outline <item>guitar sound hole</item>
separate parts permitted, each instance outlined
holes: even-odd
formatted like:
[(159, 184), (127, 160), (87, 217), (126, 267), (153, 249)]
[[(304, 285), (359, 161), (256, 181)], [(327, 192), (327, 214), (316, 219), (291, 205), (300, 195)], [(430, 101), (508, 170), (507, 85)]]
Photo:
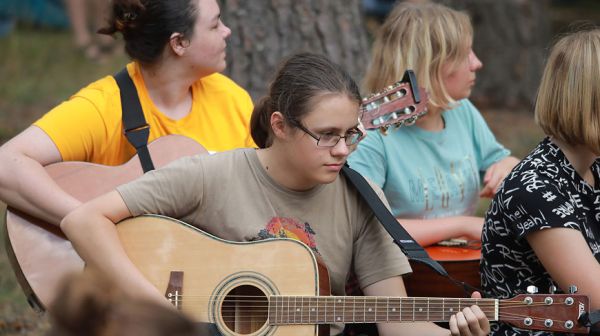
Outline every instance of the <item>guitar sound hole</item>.
[(268, 300), (265, 294), (258, 288), (248, 285), (242, 285), (231, 290), (226, 296), (222, 304), (221, 313), (224, 322), (228, 329), (239, 334), (250, 334), (255, 332), (264, 326), (268, 318)]

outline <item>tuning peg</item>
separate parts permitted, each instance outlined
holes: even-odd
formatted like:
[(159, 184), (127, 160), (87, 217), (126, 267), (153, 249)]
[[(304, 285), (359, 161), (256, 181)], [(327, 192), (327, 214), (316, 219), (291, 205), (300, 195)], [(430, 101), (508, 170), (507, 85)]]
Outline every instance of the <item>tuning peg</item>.
[(556, 290), (557, 292), (557, 287), (553, 285), (551, 285), (548, 290), (549, 292), (549, 294), (555, 294)]
[(538, 287), (531, 285), (527, 287), (526, 291), (530, 294), (534, 294), (538, 293)]
[(382, 126), (384, 127), (380, 127), (379, 129), (381, 133), (385, 136), (387, 135), (388, 127), (386, 126)]
[(568, 288), (568, 290), (569, 294), (573, 294), (577, 293), (578, 289), (576, 285), (570, 285)]
[(407, 119), (404, 121), (405, 125), (409, 126), (413, 125), (416, 121), (417, 120), (416, 116), (412, 116), (412, 117)]
[(386, 121), (382, 118), (384, 117), (379, 117), (377, 118), (372, 120), (372, 124), (375, 126), (378, 126), (384, 123)]

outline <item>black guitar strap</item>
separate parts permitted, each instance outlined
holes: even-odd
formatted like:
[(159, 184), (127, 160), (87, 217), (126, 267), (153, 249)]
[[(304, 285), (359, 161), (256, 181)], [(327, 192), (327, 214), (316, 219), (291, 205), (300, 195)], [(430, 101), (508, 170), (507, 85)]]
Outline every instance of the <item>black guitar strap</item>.
[(600, 336), (600, 310), (597, 310), (588, 312), (582, 314), (578, 320), (580, 324), (590, 328), (588, 335), (593, 336)]
[(438, 274), (445, 277), (455, 284), (463, 288), (466, 292), (478, 289), (468, 284), (450, 277), (445, 269), (436, 261), (430, 258), (426, 251), (416, 242), (391, 213), (378, 196), (363, 176), (345, 164), (342, 169), (342, 173), (356, 189), (364, 200), (369, 206), (379, 221), (390, 235), (405, 255), (411, 260), (424, 264), (432, 269)]
[(410, 235), (398, 222), (374, 191), (364, 177), (346, 164), (342, 169), (342, 172), (359, 193), (373, 211), (378, 220), (392, 237), (394, 241), (400, 248), (405, 255), (411, 260), (420, 262), (430, 267), (437, 273), (443, 276), (448, 276), (446, 270), (436, 261), (430, 258), (426, 252)]
[(122, 120), (124, 132), (127, 139), (133, 146), (136, 150), (144, 172), (145, 173), (154, 169), (153, 163), (147, 146), (148, 142), (150, 128), (145, 119), (137, 91), (133, 82), (128, 73), (127, 68), (124, 68), (115, 75), (113, 75), (119, 87), (122, 107)]

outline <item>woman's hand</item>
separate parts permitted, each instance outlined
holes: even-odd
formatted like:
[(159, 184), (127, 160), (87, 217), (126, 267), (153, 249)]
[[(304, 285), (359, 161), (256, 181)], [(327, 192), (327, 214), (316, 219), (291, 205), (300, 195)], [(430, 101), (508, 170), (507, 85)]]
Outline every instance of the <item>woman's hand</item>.
[[(486, 335), (490, 333), (490, 327), (489, 320), (478, 306), (474, 305), (466, 308), (450, 317), (449, 324), (451, 335), (474, 336)], [(480, 292), (475, 292), (470, 296), (473, 298), (481, 298)]]
[(495, 194), (501, 183), (519, 161), (517, 158), (510, 156), (491, 165), (487, 170), (483, 180), (484, 185), (480, 193), (480, 197), (492, 198)]

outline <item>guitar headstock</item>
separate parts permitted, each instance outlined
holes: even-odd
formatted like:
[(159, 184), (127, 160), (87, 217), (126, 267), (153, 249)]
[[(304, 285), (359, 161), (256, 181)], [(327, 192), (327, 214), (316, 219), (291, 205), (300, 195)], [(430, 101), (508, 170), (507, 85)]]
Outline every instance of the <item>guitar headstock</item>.
[(364, 98), (361, 105), (362, 115), (361, 122), (366, 129), (379, 129), (385, 132), (392, 125), (398, 127), (405, 125), (413, 125), (417, 118), (427, 112), (427, 105), (428, 97), (426, 92), (423, 88), (419, 88), (414, 74), (412, 70), (407, 70), (401, 81), (389, 86), (380, 92), (375, 93)]
[(589, 299), (586, 295), (570, 294), (522, 294), (510, 299), (499, 301), (499, 313), (498, 320), (512, 325), (518, 328), (559, 332), (588, 334), (589, 328), (578, 321), (581, 316), (589, 311)]

